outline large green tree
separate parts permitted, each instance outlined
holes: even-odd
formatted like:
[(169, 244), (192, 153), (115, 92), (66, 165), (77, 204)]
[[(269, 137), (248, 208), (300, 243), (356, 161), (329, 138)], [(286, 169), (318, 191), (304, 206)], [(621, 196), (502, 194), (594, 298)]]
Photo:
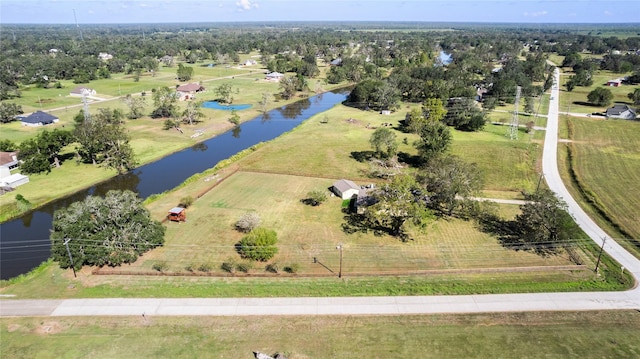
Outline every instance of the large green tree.
[(134, 152), (129, 144), (129, 136), (122, 122), (124, 115), (118, 110), (100, 108), (97, 113), (91, 116), (89, 120), (81, 120), (76, 125), (75, 134), (78, 144), (77, 153), (84, 162), (91, 163), (95, 165), (99, 164), (116, 170), (120, 173), (124, 173), (134, 168), (136, 164)]
[(3, 102), (0, 105), (0, 123), (7, 123), (15, 120), (16, 116), (24, 113), (21, 105), (13, 103), (9, 103)]
[(231, 83), (227, 82), (220, 84), (215, 90), (216, 95), (217, 93), (217, 100), (222, 103), (231, 104), (233, 101), (232, 93), (233, 91)]
[(599, 87), (590, 92), (587, 96), (588, 101), (592, 104), (598, 106), (608, 106), (612, 101), (614, 96), (610, 89)]
[(145, 97), (139, 96), (141, 97), (135, 97), (128, 93), (122, 100), (128, 108), (130, 112), (126, 115), (130, 119), (138, 119), (144, 115), (144, 110), (146, 103)]
[(547, 189), (543, 189), (533, 193), (525, 193), (525, 199), (526, 203), (520, 206), (521, 214), (516, 216), (515, 221), (521, 230), (521, 238), (525, 246), (541, 254), (548, 254), (556, 252), (563, 247), (571, 245), (572, 241), (578, 234), (578, 230), (572, 217), (567, 211), (568, 207), (566, 203), (555, 195), (553, 192)]
[(390, 183), (385, 184), (374, 190), (371, 194), (373, 204), (365, 209), (364, 219), (367, 223), (368, 227), (376, 231), (386, 232), (405, 240), (407, 239), (407, 224), (410, 223), (419, 227), (423, 227), (432, 216), (432, 212), (424, 205), (424, 194), (419, 184), (413, 176), (409, 175), (400, 175), (394, 177)]
[(161, 87), (154, 90), (152, 95), (154, 106), (155, 107), (151, 114), (151, 118), (171, 118), (176, 116), (177, 112), (177, 107), (178, 97), (175, 91), (167, 87)]
[[(50, 237), (52, 245), (51, 251), (53, 260), (59, 262), (61, 268), (71, 268), (80, 269), (83, 265), (104, 266), (118, 266), (124, 263), (131, 263), (144, 253), (163, 244), (165, 228), (157, 221), (152, 220), (150, 213), (142, 204), (142, 200), (134, 193), (130, 191), (109, 191), (104, 198), (96, 196), (88, 196), (84, 201), (76, 202), (65, 208), (59, 209), (54, 213), (53, 226)], [(73, 262), (70, 260), (65, 243), (67, 243)]]
[(632, 100), (634, 105), (640, 105), (640, 88), (636, 88), (635, 90), (627, 95), (630, 100)]
[(192, 78), (194, 69), (190, 66), (185, 66), (181, 63), (178, 64), (177, 73), (177, 77), (179, 81), (188, 81)]
[(430, 160), (419, 174), (418, 179), (428, 196), (427, 206), (432, 209), (451, 216), (455, 210), (468, 200), (470, 196), (478, 194), (482, 187), (483, 181), (483, 177), (477, 165), (465, 162), (460, 158), (453, 156), (439, 156)]
[(447, 125), (452, 126), (459, 130), (466, 131), (477, 131), (484, 127), (486, 120), (486, 115), (481, 108), (477, 106), (474, 100), (470, 98), (458, 98), (456, 99), (451, 99), (448, 104), (447, 111), (444, 121)]
[(51, 131), (44, 130), (35, 137), (22, 142), (19, 147), (18, 156), (22, 162), (21, 169), (24, 173), (34, 173), (50, 172), (52, 165), (60, 168), (60, 161), (59, 156), (62, 149), (73, 141), (74, 137), (71, 132), (58, 129)]
[(398, 148), (398, 144), (396, 138), (396, 134), (391, 129), (382, 127), (375, 130), (372, 134), (369, 141), (371, 145), (375, 152), (377, 158), (385, 159), (390, 158), (396, 155)]
[(420, 139), (415, 142), (415, 145), (423, 162), (426, 162), (430, 159), (447, 151), (452, 141), (452, 136), (448, 127), (443, 122), (428, 121), (421, 127), (419, 135)]

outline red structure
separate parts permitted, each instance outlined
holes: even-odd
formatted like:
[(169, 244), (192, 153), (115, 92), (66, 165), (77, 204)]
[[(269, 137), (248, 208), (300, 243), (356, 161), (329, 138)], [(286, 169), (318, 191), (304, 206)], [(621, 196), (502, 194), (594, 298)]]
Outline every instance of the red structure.
[(181, 207), (174, 207), (168, 212), (167, 219), (171, 221), (184, 222), (186, 221), (186, 209)]

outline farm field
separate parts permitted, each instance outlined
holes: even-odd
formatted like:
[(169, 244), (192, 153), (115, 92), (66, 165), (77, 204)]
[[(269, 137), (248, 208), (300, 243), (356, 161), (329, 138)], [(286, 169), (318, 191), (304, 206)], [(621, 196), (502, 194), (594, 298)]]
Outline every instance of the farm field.
[(572, 143), (567, 144), (571, 150), (571, 164), (582, 195), (587, 197), (594, 206), (605, 215), (612, 224), (622, 231), (623, 235), (636, 240), (640, 237), (640, 224), (637, 217), (640, 212), (640, 197), (638, 191), (640, 180), (640, 123), (634, 121), (614, 120), (603, 120), (569, 117), (567, 123)]
[(278, 317), (146, 317), (64, 318), (4, 318), (0, 320), (0, 334), (3, 340), (0, 356), (15, 358), (57, 358), (67, 356), (101, 358), (128, 357), (134, 351), (138, 358), (170, 357), (177, 358), (211, 357), (222, 358), (252, 358), (254, 350), (272, 355), (278, 352), (286, 354), (289, 359), (316, 358), (360, 358), (368, 356), (390, 358), (422, 357), (426, 358), (461, 357), (489, 358), (508, 357), (547, 358), (551, 357), (630, 358), (640, 356), (640, 345), (636, 339), (640, 334), (640, 314), (634, 311), (613, 311), (609, 312), (557, 312), (460, 315), (401, 316), (348, 316)]

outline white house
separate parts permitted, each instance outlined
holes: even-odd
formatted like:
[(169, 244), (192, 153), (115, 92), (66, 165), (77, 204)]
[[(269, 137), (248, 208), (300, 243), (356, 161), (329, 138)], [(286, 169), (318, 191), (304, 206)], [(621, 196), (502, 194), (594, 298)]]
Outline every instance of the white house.
[(353, 182), (345, 179), (341, 179), (333, 184), (332, 189), (335, 194), (343, 199), (350, 199), (355, 196), (357, 196), (361, 188)]
[(82, 86), (79, 86), (75, 88), (70, 92), (70, 96), (74, 96), (79, 97), (83, 96), (83, 93), (86, 92), (87, 96), (95, 96), (97, 92), (93, 89)]
[(106, 53), (101, 52), (98, 54), (98, 58), (103, 61), (105, 61), (109, 60), (113, 58), (113, 55)]
[(267, 74), (265, 78), (268, 81), (278, 82), (284, 78), (284, 74), (277, 72), (272, 72), (268, 74)]

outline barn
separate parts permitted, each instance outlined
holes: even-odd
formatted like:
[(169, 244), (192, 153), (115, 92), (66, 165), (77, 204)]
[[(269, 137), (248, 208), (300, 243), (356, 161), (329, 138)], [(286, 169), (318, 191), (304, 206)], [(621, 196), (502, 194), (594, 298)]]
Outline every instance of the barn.
[(335, 194), (343, 199), (350, 199), (355, 196), (357, 196), (361, 188), (353, 182), (345, 179), (341, 179), (333, 184), (332, 189)]

